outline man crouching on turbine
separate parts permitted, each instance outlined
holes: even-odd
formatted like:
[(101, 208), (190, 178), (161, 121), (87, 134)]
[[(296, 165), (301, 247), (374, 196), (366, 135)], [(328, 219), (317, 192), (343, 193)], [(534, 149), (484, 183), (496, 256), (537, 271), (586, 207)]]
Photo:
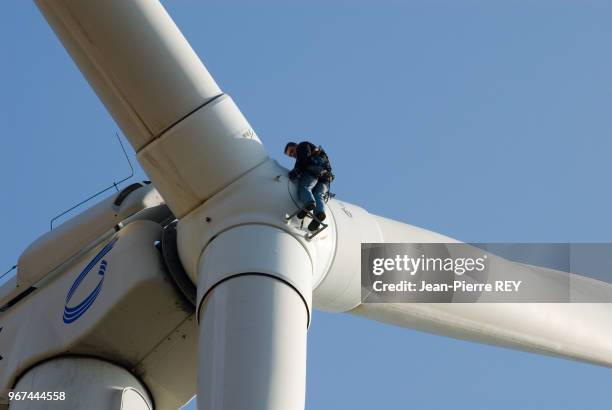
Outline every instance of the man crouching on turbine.
[(299, 198), (304, 207), (297, 215), (298, 219), (303, 219), (307, 215), (307, 211), (314, 211), (314, 215), (319, 221), (315, 219), (308, 225), (309, 232), (317, 230), (320, 224), (326, 217), (324, 205), (325, 196), (329, 191), (330, 184), (334, 177), (331, 171), (331, 165), (327, 155), (321, 146), (316, 146), (309, 142), (305, 141), (298, 144), (294, 142), (289, 142), (285, 147), (284, 154), (297, 159), (293, 169), (289, 173), (289, 177), (292, 181), (298, 178), (298, 192)]

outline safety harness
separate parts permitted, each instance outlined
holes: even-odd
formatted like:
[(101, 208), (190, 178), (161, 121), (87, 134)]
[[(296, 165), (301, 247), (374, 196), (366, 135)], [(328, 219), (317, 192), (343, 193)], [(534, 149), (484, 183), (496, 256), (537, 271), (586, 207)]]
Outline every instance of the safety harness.
[(334, 178), (334, 177), (329, 159), (327, 155), (321, 146), (318, 146), (311, 154), (309, 160), (309, 164), (305, 166), (304, 170), (310, 174), (318, 178), (322, 178), (324, 177), (331, 182)]

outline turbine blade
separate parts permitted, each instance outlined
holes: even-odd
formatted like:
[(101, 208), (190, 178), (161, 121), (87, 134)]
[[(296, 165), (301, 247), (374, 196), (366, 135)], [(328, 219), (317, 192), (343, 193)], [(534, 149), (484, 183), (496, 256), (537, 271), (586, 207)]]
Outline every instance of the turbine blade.
[[(361, 303), (361, 273), (359, 257), (356, 257), (361, 243), (369, 242), (390, 243), (449, 243), (457, 241), (445, 236), (416, 227), (371, 214), (358, 207), (349, 204), (329, 201), (337, 226), (337, 248), (334, 262), (326, 276), (316, 288), (313, 295), (314, 307), (329, 311), (343, 311), (370, 319), (450, 337), (554, 356), (569, 358), (612, 367), (612, 303)], [(538, 281), (542, 288), (558, 286), (569, 278), (572, 282), (572, 291), (581, 301), (612, 300), (612, 286), (608, 283), (548, 269), (526, 265), (500, 258), (496, 270), (502, 271), (504, 277), (527, 277)]]
[(160, 3), (156, 1), (142, 0), (131, 1), (117, 0), (108, 0), (97, 2), (78, 0), (34, 0), (41, 12), (100, 99), (120, 126), (136, 151), (140, 149), (181, 118), (202, 104), (220, 94), (221, 90)]
[(612, 328), (611, 324), (612, 310), (611, 304), (571, 303), (524, 303), (427, 304), (425, 303), (411, 304), (362, 304), (348, 313), (383, 322), (445, 336), (536, 353), (573, 359), (606, 366), (612, 367), (612, 350), (610, 343), (612, 336)]
[(267, 154), (258, 137), (231, 98), (223, 93), (161, 4), (154, 0), (108, 0), (100, 1), (78, 0), (36, 0), (36, 4), (102, 102), (119, 125), (137, 153), (138, 160), (175, 215), (179, 218), (187, 214), (213, 195), (267, 159)]

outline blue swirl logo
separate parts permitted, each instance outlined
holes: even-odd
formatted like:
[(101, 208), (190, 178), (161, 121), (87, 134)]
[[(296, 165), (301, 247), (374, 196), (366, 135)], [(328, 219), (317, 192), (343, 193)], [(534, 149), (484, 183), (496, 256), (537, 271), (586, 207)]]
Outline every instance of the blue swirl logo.
[[(64, 323), (69, 324), (75, 321), (85, 313), (95, 301), (102, 288), (106, 271), (108, 264), (104, 257), (114, 246), (118, 239), (117, 236), (109, 243), (94, 257), (77, 277), (70, 288), (67, 295), (63, 315), (63, 319)], [(79, 303), (71, 307), (69, 304), (79, 286), (85, 278), (99, 263), (98, 273), (100, 279), (97, 285), (89, 294), (86, 298)]]

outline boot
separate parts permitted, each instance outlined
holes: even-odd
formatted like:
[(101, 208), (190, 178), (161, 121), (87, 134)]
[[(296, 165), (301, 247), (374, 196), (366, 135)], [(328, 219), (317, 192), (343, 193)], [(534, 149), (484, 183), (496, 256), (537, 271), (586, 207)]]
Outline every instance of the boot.
[(297, 214), (297, 218), (300, 219), (304, 219), (306, 216), (308, 212), (314, 210), (316, 206), (314, 202), (312, 202), (308, 204)]
[(320, 225), (320, 221), (324, 221), (326, 217), (326, 215), (324, 212), (320, 212), (315, 214), (315, 217), (319, 220), (313, 219), (308, 226), (308, 230), (310, 231), (314, 231), (318, 229)]

